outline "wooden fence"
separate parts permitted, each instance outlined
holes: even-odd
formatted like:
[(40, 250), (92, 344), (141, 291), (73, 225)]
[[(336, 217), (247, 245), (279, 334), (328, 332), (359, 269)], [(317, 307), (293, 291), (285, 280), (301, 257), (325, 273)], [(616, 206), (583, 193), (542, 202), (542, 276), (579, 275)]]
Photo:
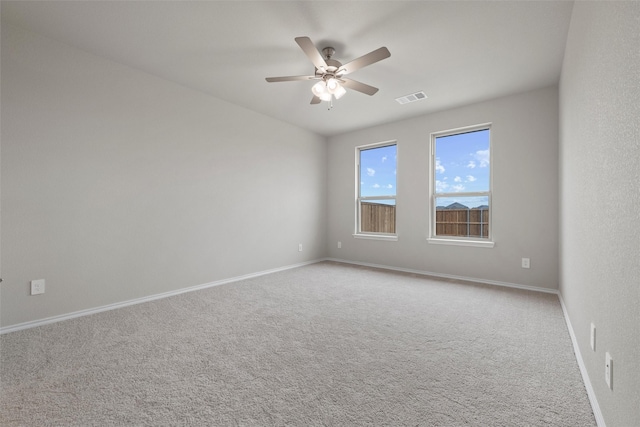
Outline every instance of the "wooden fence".
[(396, 215), (396, 210), (394, 205), (390, 205), (375, 203), (361, 202), (361, 232), (367, 232), (390, 233), (395, 233)]
[[(443, 236), (453, 236), (476, 237), (488, 238), (489, 232), (489, 209), (438, 209), (436, 212), (436, 235)], [(395, 233), (396, 227), (396, 206), (384, 204), (363, 202), (361, 204), (361, 232)]]
[(488, 238), (489, 228), (489, 209), (438, 209), (436, 212), (436, 235), (445, 236), (454, 236), (479, 237)]

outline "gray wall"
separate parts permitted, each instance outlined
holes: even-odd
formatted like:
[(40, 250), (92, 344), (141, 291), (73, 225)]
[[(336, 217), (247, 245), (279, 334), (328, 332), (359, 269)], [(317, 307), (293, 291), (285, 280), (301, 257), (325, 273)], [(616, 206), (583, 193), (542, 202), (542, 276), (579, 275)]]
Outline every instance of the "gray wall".
[[(561, 265), (560, 288), (589, 377), (607, 426), (640, 426), (640, 106), (640, 2), (576, 2), (567, 43), (560, 87), (560, 123)], [(609, 390), (604, 379), (606, 350), (613, 357), (613, 390)], [(590, 350), (590, 322), (595, 322), (597, 330), (596, 352)]]
[[(329, 142), (329, 254), (332, 258), (385, 265), (403, 268), (543, 288), (558, 289), (558, 100), (556, 86), (411, 119), (379, 126), (331, 138)], [(429, 188), (428, 166), (430, 133), (492, 121), (493, 224), (494, 248), (463, 247), (428, 244)], [(355, 212), (355, 146), (396, 139), (398, 144), (397, 195), (397, 227), (398, 241), (380, 241), (353, 238)], [(531, 269), (521, 269), (521, 257), (531, 258)], [(342, 249), (337, 248), (337, 241), (342, 241)], [(412, 108), (410, 104), (397, 108)]]
[[(11, 26), (2, 25), (2, 195), (2, 275), (0, 323), (2, 327), (308, 261), (326, 256), (326, 171), (327, 151), (325, 138), (107, 60), (83, 52)], [(46, 294), (29, 297), (29, 280), (46, 278)], [(304, 252), (298, 252), (298, 242), (303, 244)]]
[[(577, 2), (574, 9), (560, 85), (560, 109), (557, 88), (547, 88), (334, 137), (327, 146), (321, 137), (163, 80), (3, 24), (2, 33), (2, 137), (1, 180), (2, 274), (5, 281), (0, 288), (0, 323), (1, 327), (326, 257), (554, 289), (559, 285), (598, 402), (608, 426), (640, 425), (640, 370), (640, 232), (637, 226), (640, 208), (639, 44), (640, 2)], [(494, 249), (428, 245), (428, 158), (429, 132), (493, 121), (493, 229), (496, 245)], [(354, 146), (398, 139), (398, 242), (354, 240)], [(614, 357), (614, 390), (609, 390), (604, 382), (604, 351)], [(46, 278), (47, 294), (29, 297), (29, 279)], [(596, 352), (589, 349), (589, 324), (594, 321), (599, 331)], [(531, 258), (531, 270), (519, 268), (523, 255)]]

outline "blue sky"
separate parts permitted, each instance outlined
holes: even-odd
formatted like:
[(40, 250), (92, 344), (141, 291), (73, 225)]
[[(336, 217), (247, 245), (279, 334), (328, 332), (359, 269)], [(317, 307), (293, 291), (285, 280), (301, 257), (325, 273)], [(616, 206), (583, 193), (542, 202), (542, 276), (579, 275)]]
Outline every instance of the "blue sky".
[[(436, 164), (435, 179), (436, 193), (461, 193), (485, 191), (489, 190), (490, 171), (489, 156), (489, 130), (483, 130), (437, 138), (435, 150)], [(446, 206), (456, 201), (470, 207), (474, 207), (484, 204), (488, 204), (488, 197), (448, 197), (438, 199), (436, 204), (440, 206)]]
[[(489, 130), (484, 130), (436, 138), (436, 166), (435, 177), (436, 192), (457, 193), (488, 191), (490, 174), (489, 159)], [(379, 147), (360, 151), (360, 182), (361, 196), (366, 197), (396, 195), (396, 166), (397, 154), (396, 145), (391, 146)], [(446, 206), (456, 201), (470, 207), (488, 204), (488, 197), (447, 197), (437, 199), (437, 205)]]
[(396, 145), (391, 146), (379, 147), (360, 151), (360, 158), (361, 162), (360, 175), (361, 197), (396, 195), (396, 166), (397, 154)]

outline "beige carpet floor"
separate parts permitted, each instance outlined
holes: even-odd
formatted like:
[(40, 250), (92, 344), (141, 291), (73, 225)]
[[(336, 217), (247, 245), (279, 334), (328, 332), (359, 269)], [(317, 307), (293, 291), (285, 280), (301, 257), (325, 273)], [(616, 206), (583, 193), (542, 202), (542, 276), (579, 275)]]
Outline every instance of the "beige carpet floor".
[(446, 280), (328, 262), (324, 262), (212, 288), (0, 336), (0, 425), (5, 426), (121, 426), (137, 425), (258, 426), (595, 426), (595, 422), (556, 295)]

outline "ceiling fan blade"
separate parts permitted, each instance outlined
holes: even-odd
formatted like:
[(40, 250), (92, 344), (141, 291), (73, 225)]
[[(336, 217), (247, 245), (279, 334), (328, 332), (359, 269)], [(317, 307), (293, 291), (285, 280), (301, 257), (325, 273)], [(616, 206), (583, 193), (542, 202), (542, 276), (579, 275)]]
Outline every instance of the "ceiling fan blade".
[(350, 89), (358, 91), (371, 96), (375, 94), (379, 89), (375, 87), (366, 84), (350, 79), (345, 78), (341, 78), (340, 80), (344, 86)]
[(313, 43), (309, 37), (296, 37), (295, 40), (296, 42), (301, 48), (317, 69), (327, 70), (327, 65), (323, 57)]
[(390, 57), (390, 52), (386, 47), (382, 47), (358, 58), (353, 60), (346, 64), (340, 67), (340, 71), (339, 74), (342, 75), (348, 74), (359, 69), (372, 64), (379, 61)]
[(311, 104), (317, 104), (321, 103), (321, 99), (318, 97), (314, 95), (310, 103)]
[(294, 81), (299, 81), (310, 80), (315, 79), (315, 76), (285, 76), (281, 77), (267, 77), (266, 80), (268, 82), (275, 82)]

